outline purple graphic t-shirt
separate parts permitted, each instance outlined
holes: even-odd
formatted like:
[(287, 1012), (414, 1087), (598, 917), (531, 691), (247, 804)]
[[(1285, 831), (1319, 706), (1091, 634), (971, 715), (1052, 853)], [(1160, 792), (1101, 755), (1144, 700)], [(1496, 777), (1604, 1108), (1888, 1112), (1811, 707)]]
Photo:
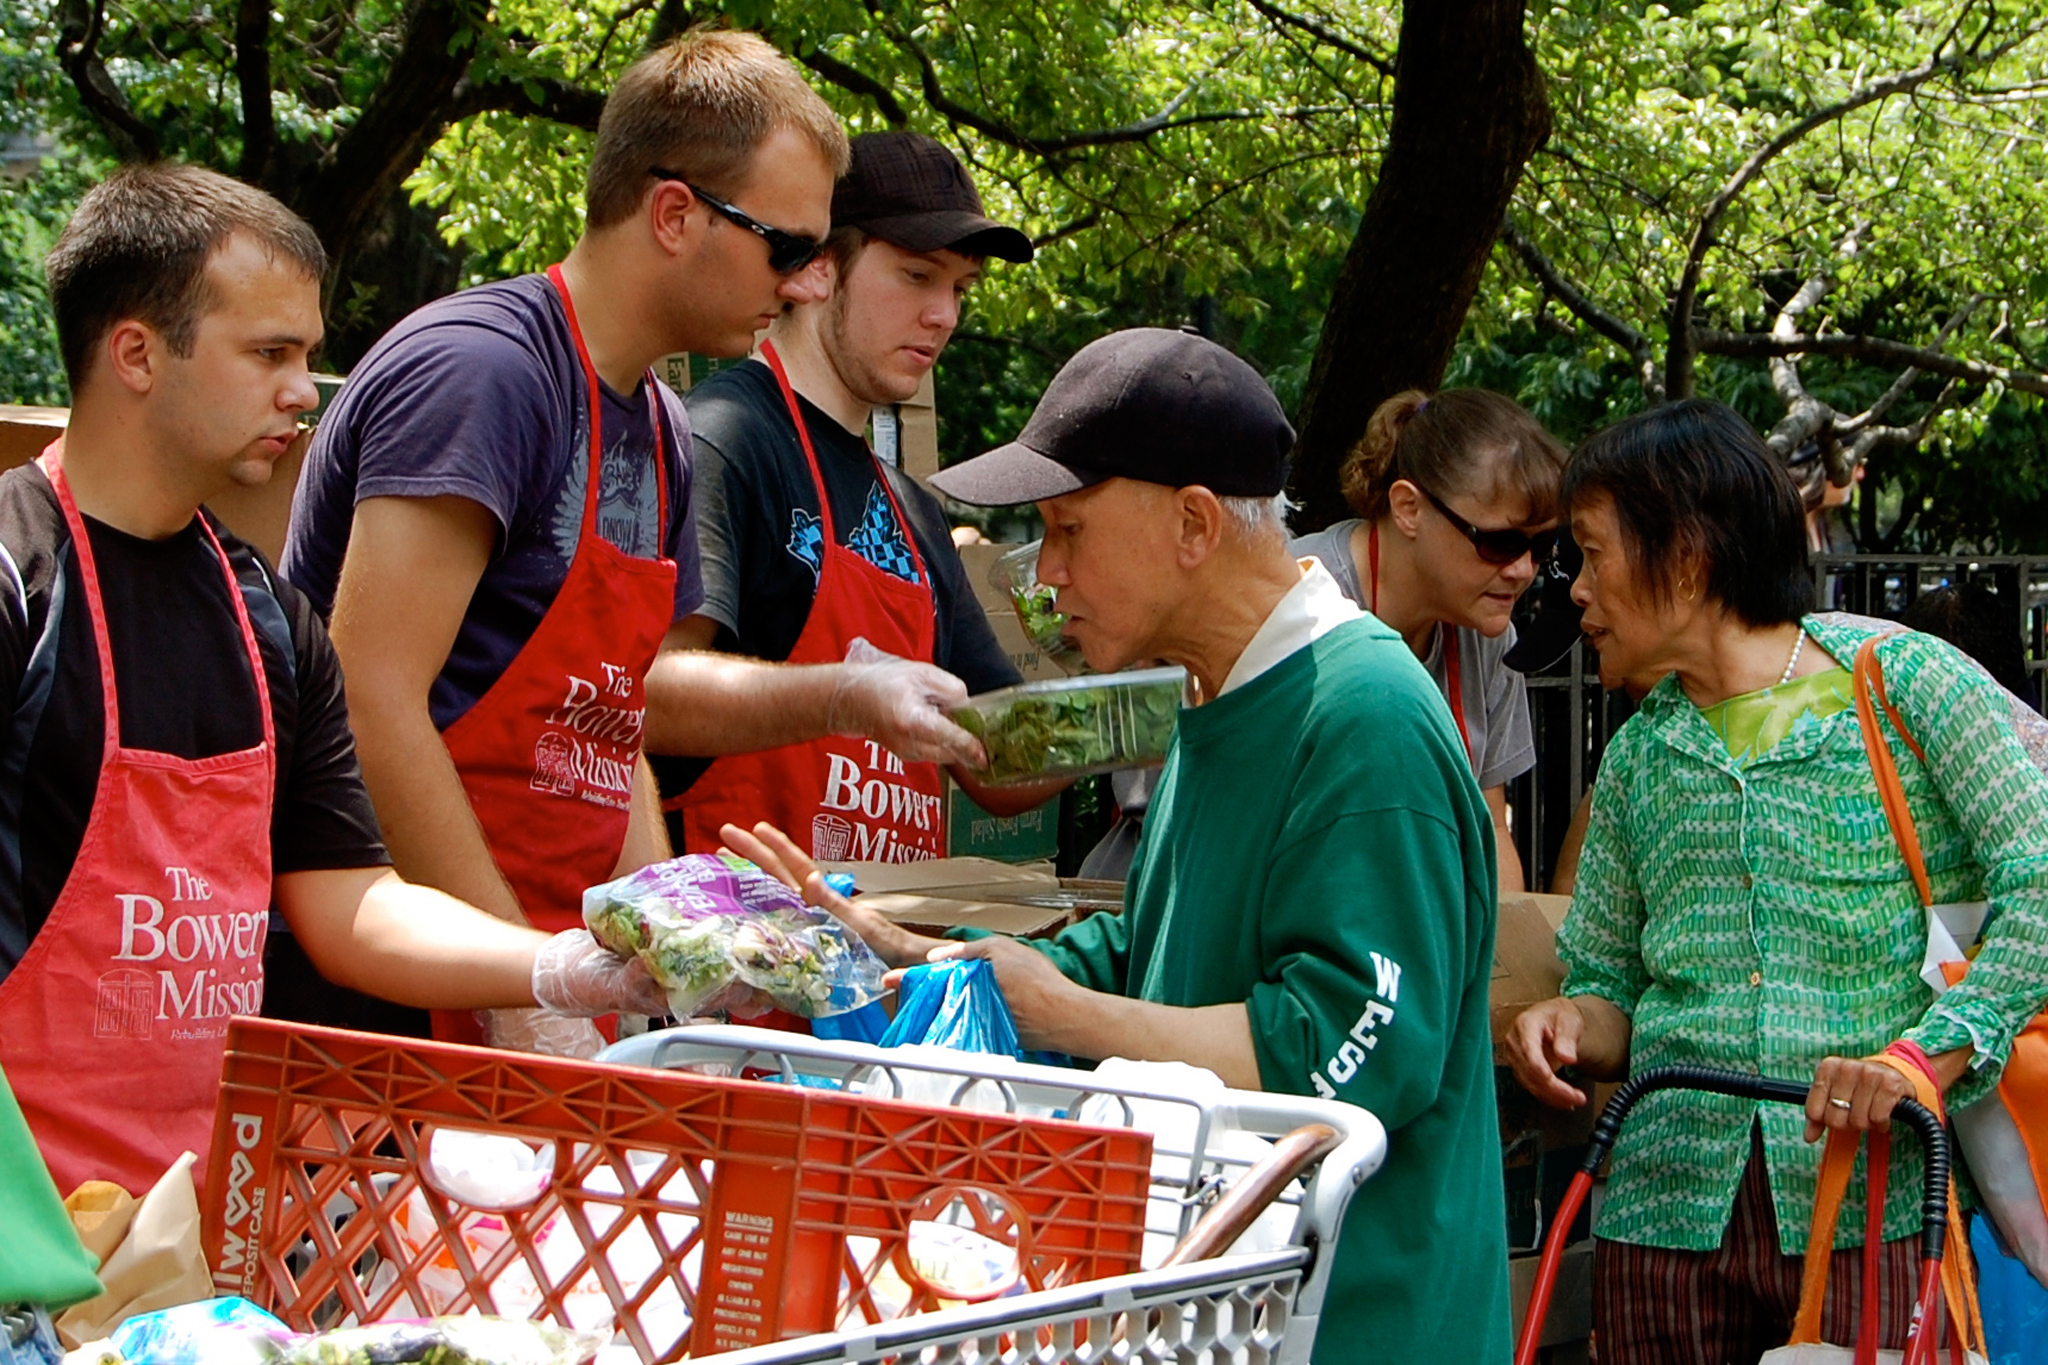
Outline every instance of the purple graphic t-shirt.
[[(559, 298), (545, 276), (531, 275), (480, 286), (423, 306), (391, 330), (358, 365), (321, 421), (297, 489), (280, 570), (324, 615), (330, 614), (356, 504), (364, 498), (461, 496), (487, 507), (498, 523), (499, 539), (429, 700), (432, 718), (445, 730), (488, 690), (528, 640), (559, 590), (578, 543), (589, 463), (588, 389)], [(648, 382), (624, 397), (600, 383), (604, 459), (598, 511), (598, 533), (631, 556), (673, 558), (679, 566), (673, 620), (691, 615), (702, 601), (695, 526), (689, 509), (688, 426), (683, 406), (661, 385), (652, 386), (661, 407), (661, 458), (667, 462), (668, 534), (662, 539)]]

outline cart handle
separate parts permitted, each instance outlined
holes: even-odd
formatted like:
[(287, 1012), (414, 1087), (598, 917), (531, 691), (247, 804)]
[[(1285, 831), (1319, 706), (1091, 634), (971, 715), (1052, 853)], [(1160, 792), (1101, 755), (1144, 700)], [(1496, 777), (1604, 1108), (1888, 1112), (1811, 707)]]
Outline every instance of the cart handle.
[[(1812, 1087), (1806, 1084), (1685, 1065), (1654, 1068), (1624, 1082), (1609, 1101), (1595, 1125), (1581, 1169), (1589, 1178), (1598, 1170), (1617, 1139), (1621, 1124), (1638, 1101), (1655, 1090), (1690, 1089), (1752, 1100), (1803, 1105)], [(1939, 1117), (1913, 1099), (1903, 1099), (1894, 1107), (1893, 1118), (1915, 1129), (1923, 1145), (1925, 1160), (1922, 1212), (1924, 1259), (1940, 1260), (1946, 1232), (1951, 1160), (1946, 1132)]]
[[(1585, 1157), (1568, 1188), (1546, 1238), (1516, 1349), (1515, 1365), (1533, 1365), (1569, 1229), (1586, 1198), (1593, 1177), (1616, 1141), (1622, 1123), (1638, 1101), (1651, 1092), (1667, 1089), (1690, 1089), (1750, 1100), (1803, 1105), (1811, 1085), (1685, 1065), (1649, 1069), (1621, 1084), (1595, 1124)], [(1895, 1107), (1891, 1115), (1915, 1129), (1923, 1143), (1925, 1165), (1920, 1310), (1916, 1320), (1927, 1325), (1930, 1342), (1934, 1320), (1932, 1308), (1945, 1241), (1950, 1178), (1950, 1157), (1946, 1132), (1939, 1117), (1913, 1099), (1903, 1099)]]
[(1272, 1151), (1234, 1181), (1173, 1249), (1160, 1266), (1172, 1267), (1213, 1258), (1231, 1247), (1289, 1184), (1337, 1149), (1344, 1142), (1343, 1134), (1328, 1124), (1310, 1122), (1275, 1140)]

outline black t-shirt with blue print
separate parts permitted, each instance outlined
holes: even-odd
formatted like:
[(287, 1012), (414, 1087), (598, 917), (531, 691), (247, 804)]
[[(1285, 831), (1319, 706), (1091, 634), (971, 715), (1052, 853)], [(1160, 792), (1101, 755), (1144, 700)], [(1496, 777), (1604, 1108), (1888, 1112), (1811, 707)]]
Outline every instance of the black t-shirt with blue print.
[[(0, 978), (4, 978), (45, 921), (72, 868), (93, 808), (103, 749), (103, 702), (98, 660), (76, 556), (53, 491), (39, 468), (30, 465), (0, 476), (0, 541), (13, 568), (0, 567), (0, 770), (0, 835), (15, 840), (21, 862), (0, 858)], [(261, 741), (260, 711), (236, 616), (217, 557), (197, 523), (162, 541), (141, 540), (88, 518), (115, 662), (124, 744), (193, 759), (240, 751)], [(222, 529), (219, 535), (251, 606), (271, 697), (277, 744), (276, 783), (270, 835), (274, 873), (385, 866), (389, 861), (358, 767), (334, 650), (307, 599), (271, 573), (254, 550)], [(24, 676), (46, 626), (61, 566), (65, 590), (54, 676), (31, 736), (17, 735)]]
[[(717, 649), (775, 661), (787, 660), (808, 621), (822, 559), (823, 530), (815, 484), (771, 370), (752, 361), (721, 370), (692, 391), (686, 400), (693, 443), (691, 467), (704, 600), (696, 611), (718, 623)], [(887, 476), (933, 584), (937, 616), (933, 662), (961, 677), (972, 694), (1014, 684), (1021, 678), (992, 633), (950, 539), (950, 528), (938, 498), (903, 473), (889, 467)], [(866, 444), (820, 408), (799, 398), (830, 498), (836, 535), (855, 554), (900, 579), (916, 581), (915, 567)], [(665, 795), (686, 790), (708, 765), (703, 759), (655, 759)]]

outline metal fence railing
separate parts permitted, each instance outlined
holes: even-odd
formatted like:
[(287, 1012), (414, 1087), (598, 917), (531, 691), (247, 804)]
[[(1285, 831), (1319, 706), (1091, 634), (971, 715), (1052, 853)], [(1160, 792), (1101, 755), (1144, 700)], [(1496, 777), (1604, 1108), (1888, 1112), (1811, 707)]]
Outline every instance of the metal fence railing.
[[(1537, 758), (1535, 769), (1508, 785), (1508, 797), (1517, 845), (1531, 889), (1548, 889), (1572, 814), (1593, 780), (1607, 742), (1635, 708), (1625, 696), (1600, 689), (1593, 653), (1581, 643), (1551, 669), (1526, 677)], [(2048, 710), (2048, 556), (1882, 555), (1817, 556), (1815, 574), (1819, 608), (1892, 618), (1902, 615), (1924, 592), (1977, 580), (1995, 589), (2001, 602), (2010, 604), (2027, 660), (2029, 687), (2025, 695), (2035, 707)]]

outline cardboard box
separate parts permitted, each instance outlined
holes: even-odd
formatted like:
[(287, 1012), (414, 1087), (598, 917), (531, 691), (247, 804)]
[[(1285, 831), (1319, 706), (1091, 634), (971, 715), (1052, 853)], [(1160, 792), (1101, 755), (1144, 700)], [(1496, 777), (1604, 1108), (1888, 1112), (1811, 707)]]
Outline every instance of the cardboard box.
[(822, 868), (852, 873), (862, 892), (862, 901), (901, 924), (935, 933), (957, 927), (973, 927), (1023, 937), (1046, 935), (1090, 914), (1121, 909), (1123, 884), (1057, 878), (1049, 862), (1020, 865), (984, 858), (962, 857), (903, 864), (825, 863)]
[(998, 643), (1017, 668), (1026, 682), (1068, 677), (1065, 670), (1045, 655), (1025, 633), (1007, 593), (991, 584), (988, 577), (996, 559), (1017, 546), (993, 544), (971, 544), (958, 548), (969, 584), (985, 613)]
[(945, 783), (947, 852), (952, 857), (982, 857), (1009, 863), (1031, 863), (1054, 859), (1058, 852), (1062, 793), (1032, 809), (1009, 816), (999, 816), (985, 810), (949, 778)]
[(62, 435), (68, 416), (67, 408), (0, 405), (0, 472), (20, 466), (36, 458), (49, 443)]
[(1557, 996), (1565, 970), (1555, 951), (1555, 936), (1570, 903), (1570, 897), (1532, 894), (1502, 897), (1499, 906), (1492, 980), (1489, 994), (1492, 1035), (1497, 1062), (1504, 1061), (1499, 1048), (1508, 1026), (1525, 1007)]

